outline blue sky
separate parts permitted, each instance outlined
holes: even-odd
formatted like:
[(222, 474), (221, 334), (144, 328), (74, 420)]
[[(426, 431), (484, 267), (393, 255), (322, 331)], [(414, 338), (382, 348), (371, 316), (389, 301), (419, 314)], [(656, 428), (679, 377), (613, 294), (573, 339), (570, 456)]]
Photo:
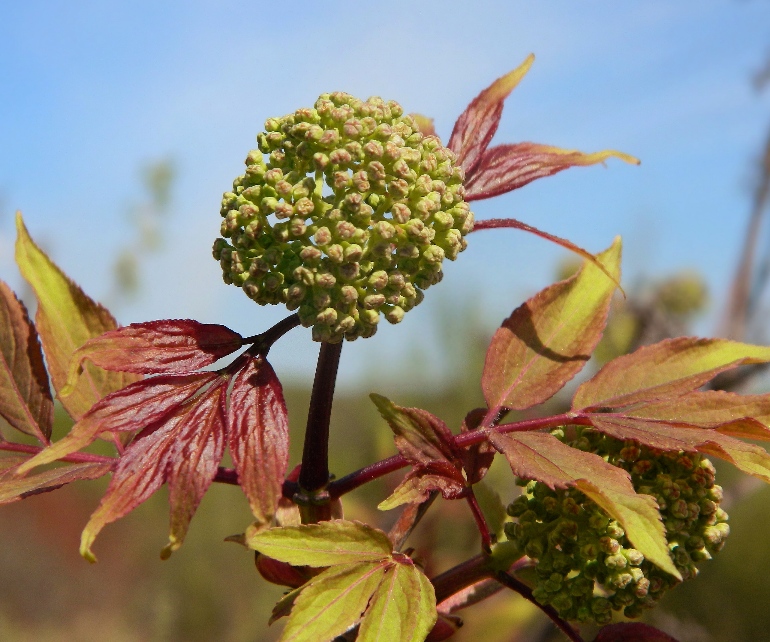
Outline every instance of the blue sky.
[[(770, 2), (763, 0), (631, 0), (622, 3), (543, 0), (539, 2), (295, 2), (289, 11), (277, 2), (108, 2), (104, 1), (3, 3), (0, 9), (0, 277), (17, 287), (21, 284), (12, 262), (13, 212), (21, 208), (32, 236), (44, 243), (60, 266), (97, 299), (109, 293), (111, 260), (132, 233), (125, 220), (128, 208), (141, 197), (140, 167), (153, 160), (172, 157), (178, 169), (164, 250), (143, 264), (144, 290), (139, 298), (114, 306), (121, 323), (182, 316), (226, 324), (245, 334), (258, 333), (285, 315), (285, 309), (257, 307), (235, 288), (224, 285), (209, 249), (219, 227), (218, 201), (231, 184), (265, 119), (311, 105), (319, 93), (340, 89), (364, 97), (375, 94), (401, 102), (407, 110), (435, 116), (437, 131), (446, 141), (456, 117), (482, 88), (535, 52), (535, 65), (508, 101), (497, 139), (501, 142), (531, 141), (590, 151), (614, 147), (642, 158), (640, 168), (610, 160), (606, 168), (577, 168), (475, 206), (476, 217), (513, 216), (599, 252), (619, 233), (625, 240), (625, 283), (690, 267), (705, 273), (718, 306), (734, 269), (747, 216), (751, 166), (770, 125), (770, 92), (758, 95), (749, 81), (770, 51)], [(372, 371), (372, 360), (392, 375), (406, 362), (407, 335), (424, 337), (428, 358), (440, 352), (434, 329), (441, 311), (460, 310), (469, 293), (485, 306), (484, 321), (491, 330), (530, 293), (549, 283), (564, 251), (520, 232), (471, 235), (469, 249), (446, 268), (446, 278), (400, 326), (385, 327), (371, 340), (354, 342), (343, 352), (343, 381), (351, 384)], [(311, 377), (317, 347), (299, 330), (270, 354), (280, 375)]]

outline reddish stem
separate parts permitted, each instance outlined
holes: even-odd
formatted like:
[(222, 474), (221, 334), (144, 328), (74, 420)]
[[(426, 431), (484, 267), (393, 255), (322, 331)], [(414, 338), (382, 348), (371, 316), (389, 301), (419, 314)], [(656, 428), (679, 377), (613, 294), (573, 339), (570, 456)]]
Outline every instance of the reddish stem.
[(477, 555), (431, 579), (436, 595), (436, 603), (439, 604), (461, 590), (481, 580), (494, 576), (494, 572), (487, 565), (488, 557), (484, 555)]
[(248, 351), (253, 354), (259, 354), (266, 356), (271, 346), (281, 337), (289, 331), (298, 326), (300, 322), (298, 314), (294, 313), (279, 322), (264, 332), (253, 336), (242, 339), (242, 344), (245, 345), (251, 343), (255, 344)]
[(485, 518), (473, 491), (472, 487), (467, 487), (466, 499), (469, 505), (481, 536), (482, 550), (487, 554), (491, 554), (491, 548), (493, 543), (491, 534)]
[[(112, 464), (117, 463), (118, 458), (87, 453), (77, 452), (63, 457), (58, 460), (73, 463), (108, 463)], [(35, 455), (43, 450), (43, 447), (15, 443), (11, 442), (0, 442), (0, 450), (26, 453)]]
[(572, 642), (585, 642), (579, 634), (568, 622), (561, 618), (556, 610), (551, 605), (542, 605), (533, 597), (532, 590), (525, 584), (504, 571), (501, 571), (493, 574), (494, 578), (503, 585), (518, 593), (544, 612), (553, 622), (559, 629), (563, 631)]

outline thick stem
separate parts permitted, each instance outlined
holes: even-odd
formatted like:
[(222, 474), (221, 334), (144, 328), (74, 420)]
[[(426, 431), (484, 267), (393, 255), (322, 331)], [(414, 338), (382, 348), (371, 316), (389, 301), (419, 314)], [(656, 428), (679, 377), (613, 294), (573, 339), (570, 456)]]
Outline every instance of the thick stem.
[(532, 590), (524, 583), (505, 572), (501, 571), (494, 574), (494, 578), (500, 583), (521, 595), (544, 612), (565, 635), (573, 642), (584, 642), (582, 637), (573, 628), (570, 624), (559, 616), (557, 611), (551, 605), (542, 605), (533, 597)]
[(342, 346), (342, 342), (332, 344), (323, 342), (321, 345), (310, 402), (299, 482), (300, 488), (307, 493), (313, 493), (325, 488), (329, 481), (328, 451), (329, 428), (335, 384)]
[(242, 339), (243, 346), (250, 343), (255, 344), (249, 349), (249, 353), (266, 355), (273, 344), (286, 333), (299, 325), (300, 325), (299, 315), (295, 313), (285, 318), (264, 332), (260, 334)]
[(465, 588), (481, 580), (494, 576), (494, 571), (488, 567), (488, 557), (484, 555), (477, 555), (431, 579), (436, 595), (436, 603), (439, 604), (451, 596)]

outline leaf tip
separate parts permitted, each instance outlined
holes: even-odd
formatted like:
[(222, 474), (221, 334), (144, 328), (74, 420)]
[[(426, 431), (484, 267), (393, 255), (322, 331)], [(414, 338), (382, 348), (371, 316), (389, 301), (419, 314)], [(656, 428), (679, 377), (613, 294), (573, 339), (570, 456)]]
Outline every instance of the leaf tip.
[(95, 539), (95, 535), (88, 526), (84, 530), (81, 536), (80, 555), (87, 561), (92, 564), (97, 562), (97, 559), (91, 550), (91, 545)]
[(160, 553), (160, 559), (165, 561), (165, 560), (169, 559), (172, 553), (180, 548), (182, 541), (172, 534), (170, 534), (168, 544), (164, 546)]

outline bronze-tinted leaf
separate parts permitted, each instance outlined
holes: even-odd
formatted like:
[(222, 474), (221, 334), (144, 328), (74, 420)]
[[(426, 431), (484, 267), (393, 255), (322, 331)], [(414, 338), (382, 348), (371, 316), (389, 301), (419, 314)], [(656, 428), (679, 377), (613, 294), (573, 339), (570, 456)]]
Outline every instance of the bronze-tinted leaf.
[(401, 454), (414, 464), (425, 463), (436, 460), (455, 460), (455, 449), (452, 433), (443, 421), (426, 411), (416, 408), (403, 408), (393, 403), (384, 397), (376, 394), (369, 394), (381, 414), (395, 434), (395, 442)]
[(35, 467), (56, 461), (90, 444), (102, 433), (106, 431), (118, 432), (140, 430), (161, 420), (199, 392), (204, 387), (215, 380), (218, 375), (212, 371), (189, 375), (164, 375), (139, 381), (109, 395), (98, 402), (77, 422), (66, 436), (42, 451), (21, 467), (21, 472), (25, 472)]
[(599, 431), (619, 439), (633, 440), (645, 445), (664, 450), (698, 452), (726, 460), (744, 472), (770, 483), (770, 454), (760, 447), (734, 438), (717, 430), (673, 426), (664, 422), (659, 422), (619, 415), (592, 414), (589, 419)]
[(24, 306), (5, 283), (0, 280), (0, 415), (14, 428), (37, 439), (44, 444), (49, 443), (53, 418), (53, 402), (37, 334)]
[[(54, 389), (58, 392), (65, 386), (71, 358), (75, 350), (92, 338), (117, 327), (115, 320), (106, 309), (91, 299), (50, 260), (31, 239), (19, 213), (15, 222), (17, 226), (16, 259), (21, 273), (34, 290), (38, 301), (36, 323)], [(88, 364), (71, 392), (68, 396), (59, 395), (60, 400), (68, 413), (77, 420), (100, 398), (137, 380), (138, 376), (131, 374), (107, 372)]]
[(548, 433), (526, 432), (503, 434), (492, 431), (489, 437), (490, 442), (506, 457), (515, 475), (525, 479), (541, 481), (551, 488), (575, 487), (599, 505), (602, 509), (621, 523), (629, 540), (647, 559), (675, 577), (682, 579), (669, 555), (665, 533), (656, 501), (653, 497), (636, 493), (627, 472), (606, 462), (597, 455), (569, 447)]
[(238, 481), (249, 501), (252, 512), (259, 522), (268, 523), (276, 511), (282, 494), (282, 486), (288, 466), (289, 448), (288, 420), (286, 407), (280, 383), (269, 363), (260, 357), (250, 359), (234, 378), (228, 413), (228, 445), (238, 477)]
[(473, 177), (474, 170), (481, 161), (482, 155), (491, 141), (498, 127), (502, 112), (504, 101), (528, 71), (534, 61), (534, 55), (530, 55), (518, 68), (499, 78), (475, 98), (457, 120), (447, 146), (456, 154), (460, 165), (469, 180)]
[[(488, 441), (483, 441), (461, 450), (461, 458), (463, 462), (463, 467), (466, 473), (468, 484), (474, 485), (483, 479), (492, 463), (496, 454), (496, 450), (491, 445)], [(461, 433), (465, 433), (477, 429), (487, 412), (485, 408), (479, 408), (471, 411), (467, 414), (461, 427)]]
[[(547, 400), (557, 392), (583, 368), (601, 337), (616, 284), (592, 263), (587, 262), (579, 273), (566, 280), (548, 287), (520, 306), (495, 333), (487, 353), (482, 380), (484, 395), (490, 409), (526, 409)], [(619, 280), (621, 243), (618, 238), (610, 248), (597, 257), (615, 279)]]
[(571, 167), (592, 165), (603, 162), (612, 156), (633, 164), (639, 164), (638, 159), (618, 151), (610, 150), (586, 154), (578, 151), (527, 142), (523, 143), (500, 145), (485, 150), (471, 178), (465, 183), (466, 189), (465, 201), (470, 201), (490, 198), (519, 188), (539, 178), (550, 176)]
[(93, 541), (104, 526), (124, 516), (146, 500), (165, 482), (169, 483), (169, 500), (171, 511), (171, 526), (168, 545), (163, 549), (162, 556), (166, 557), (180, 546), (186, 533), (189, 522), (206, 490), (212, 482), (223, 454), (225, 445), (225, 401), (226, 385), (220, 384), (211, 388), (198, 398), (196, 402), (181, 406), (172, 414), (147, 427), (126, 449), (117, 466), (110, 484), (98, 508), (92, 515), (81, 536), (81, 554), (90, 561), (96, 561), (91, 549)]
[[(82, 463), (63, 466), (42, 472), (38, 474), (26, 477), (14, 477), (10, 475), (0, 475), (0, 504), (4, 504), (19, 500), (32, 495), (54, 490), (74, 481), (95, 479), (108, 473), (112, 467), (110, 463)], [(6, 473), (11, 471), (2, 471)]]
[(458, 499), (465, 495), (467, 483), (458, 469), (447, 462), (441, 461), (436, 461), (420, 467), (409, 473), (388, 498), (382, 501), (377, 508), (381, 510), (388, 510), (407, 503), (418, 504), (427, 500), (433, 491), (439, 491), (445, 499)]
[(573, 410), (581, 410), (603, 407), (618, 408), (644, 402), (675, 398), (700, 387), (721, 372), (742, 365), (769, 362), (770, 358), (770, 347), (750, 345), (721, 339), (701, 339), (689, 337), (681, 337), (662, 341), (653, 345), (643, 347), (630, 354), (619, 357), (609, 362), (591, 379), (583, 383), (577, 390), (573, 400)]
[(222, 325), (201, 323), (193, 320), (159, 320), (134, 324), (107, 332), (88, 341), (75, 351), (70, 368), (69, 381), (74, 382), (81, 371), (82, 361), (87, 360), (106, 370), (150, 374), (178, 374), (200, 369), (237, 350), (242, 344), (242, 336)]

